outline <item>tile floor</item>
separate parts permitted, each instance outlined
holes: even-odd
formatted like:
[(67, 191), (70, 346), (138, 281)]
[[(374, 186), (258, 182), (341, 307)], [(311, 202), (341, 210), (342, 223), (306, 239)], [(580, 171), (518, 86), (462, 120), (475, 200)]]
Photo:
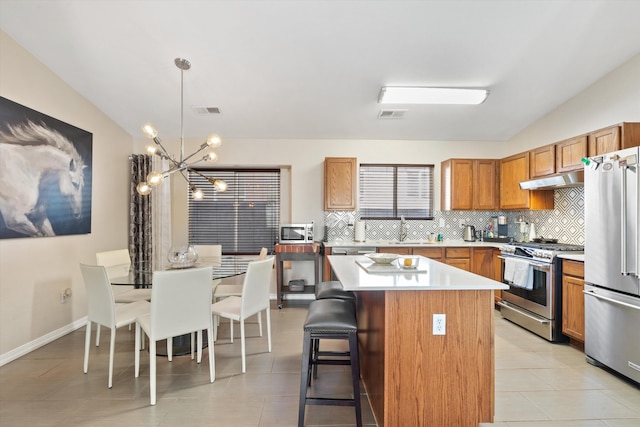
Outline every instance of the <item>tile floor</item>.
[[(273, 353), (266, 352), (266, 337), (258, 338), (257, 325), (248, 326), (247, 373), (241, 374), (239, 340), (230, 345), (227, 325), (222, 326), (220, 339), (216, 344), (216, 382), (208, 383), (208, 364), (198, 365), (187, 356), (175, 357), (172, 363), (161, 357), (158, 363), (158, 404), (152, 408), (149, 404), (148, 353), (143, 352), (140, 379), (133, 378), (133, 333), (124, 328), (118, 329), (113, 388), (107, 389), (108, 334), (103, 334), (100, 348), (91, 347), (89, 374), (82, 373), (84, 327), (0, 368), (0, 426), (210, 426), (249, 427), (294, 426), (297, 422), (297, 412), (302, 326), (306, 312), (305, 307), (288, 307), (281, 310), (272, 309)], [(551, 344), (501, 318), (496, 314), (496, 415), (494, 424), (482, 424), (482, 427), (620, 427), (640, 426), (640, 389), (600, 369), (587, 364), (582, 353), (566, 345)], [(308, 406), (306, 426), (354, 426), (353, 408)], [(348, 368), (323, 366), (315, 390), (335, 390), (348, 396), (350, 389)], [(364, 394), (363, 421), (366, 425), (376, 425)]]

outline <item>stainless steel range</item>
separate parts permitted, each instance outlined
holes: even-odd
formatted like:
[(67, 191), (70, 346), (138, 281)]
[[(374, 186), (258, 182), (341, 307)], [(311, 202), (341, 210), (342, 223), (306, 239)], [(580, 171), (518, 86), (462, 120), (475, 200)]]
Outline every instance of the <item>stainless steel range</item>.
[(555, 342), (567, 340), (561, 332), (562, 307), (561, 290), (561, 262), (558, 254), (584, 252), (584, 247), (577, 245), (542, 242), (538, 243), (532, 242), (504, 245), (501, 252), (502, 266), (502, 281), (509, 286), (508, 290), (502, 290), (501, 313), (502, 317), (511, 321), (550, 341)]

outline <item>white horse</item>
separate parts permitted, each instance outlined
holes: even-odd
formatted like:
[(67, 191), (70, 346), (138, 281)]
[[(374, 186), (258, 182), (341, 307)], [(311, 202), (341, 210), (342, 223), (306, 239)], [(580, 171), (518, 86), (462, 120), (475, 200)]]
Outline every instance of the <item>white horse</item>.
[(58, 132), (30, 121), (23, 124), (9, 125), (7, 133), (0, 131), (0, 211), (7, 228), (31, 236), (56, 236), (47, 215), (46, 208), (47, 196), (39, 193), (42, 185), (57, 181), (61, 193), (69, 204), (73, 217), (78, 220), (82, 214), (82, 191), (84, 184), (84, 169), (87, 167), (71, 142)]

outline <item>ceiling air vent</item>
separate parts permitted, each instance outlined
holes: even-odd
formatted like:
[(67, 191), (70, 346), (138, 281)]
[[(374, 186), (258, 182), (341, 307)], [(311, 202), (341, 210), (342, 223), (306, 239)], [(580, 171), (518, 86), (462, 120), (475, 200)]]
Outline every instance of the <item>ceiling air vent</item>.
[(408, 110), (406, 109), (394, 109), (392, 110), (381, 110), (378, 115), (379, 120), (380, 119), (399, 119), (403, 118), (405, 114)]
[(220, 108), (216, 107), (215, 107), (193, 106), (192, 105), (192, 110), (197, 114), (201, 115), (216, 114), (221, 114)]

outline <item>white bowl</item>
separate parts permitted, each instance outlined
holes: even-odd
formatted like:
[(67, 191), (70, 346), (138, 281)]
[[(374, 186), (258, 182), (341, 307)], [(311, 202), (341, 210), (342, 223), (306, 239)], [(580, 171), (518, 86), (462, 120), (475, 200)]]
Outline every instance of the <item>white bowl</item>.
[(398, 258), (398, 254), (378, 253), (373, 253), (369, 254), (364, 254), (375, 263), (382, 264), (389, 264), (391, 263)]

